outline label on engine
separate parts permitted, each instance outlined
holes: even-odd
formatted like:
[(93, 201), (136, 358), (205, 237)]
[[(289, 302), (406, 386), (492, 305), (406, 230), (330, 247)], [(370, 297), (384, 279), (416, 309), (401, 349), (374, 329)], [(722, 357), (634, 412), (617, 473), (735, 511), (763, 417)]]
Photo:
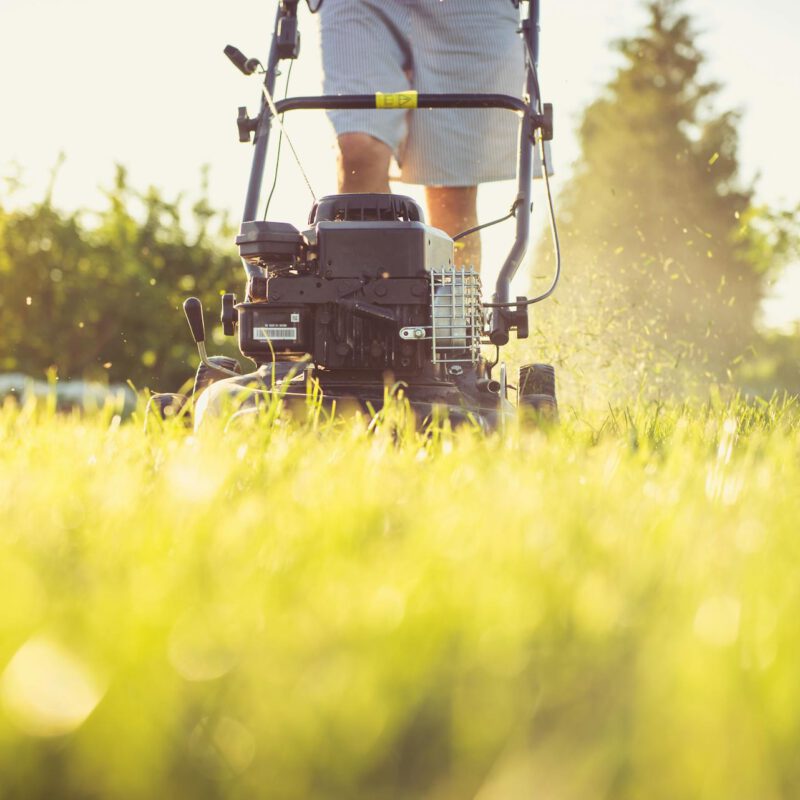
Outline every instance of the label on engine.
[(282, 326), (271, 326), (267, 327), (253, 327), (253, 339), (260, 341), (274, 340), (291, 341), (297, 341), (298, 335), (298, 330), (296, 327)]

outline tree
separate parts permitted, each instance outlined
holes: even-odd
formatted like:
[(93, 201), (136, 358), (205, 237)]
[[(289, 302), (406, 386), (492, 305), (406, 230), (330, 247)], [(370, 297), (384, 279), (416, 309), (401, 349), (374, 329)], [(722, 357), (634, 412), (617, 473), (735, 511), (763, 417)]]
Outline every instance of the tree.
[(645, 5), (650, 17), (642, 33), (615, 43), (623, 62), (601, 96), (586, 109), (579, 130), (582, 154), (573, 177), (558, 200), (566, 278), (558, 306), (550, 314), (551, 325), (588, 326), (583, 332), (588, 357), (598, 352), (598, 342), (614, 346), (604, 348), (609, 361), (633, 349), (636, 356), (627, 363), (638, 377), (673, 385), (689, 373), (720, 377), (747, 345), (753, 334), (753, 319), (761, 296), (762, 274), (769, 260), (769, 246), (752, 223), (752, 190), (741, 185), (737, 155), (736, 112), (715, 113), (713, 103), (719, 85), (702, 81), (703, 55), (697, 46), (690, 16), (682, 12), (682, 0), (651, 0)]

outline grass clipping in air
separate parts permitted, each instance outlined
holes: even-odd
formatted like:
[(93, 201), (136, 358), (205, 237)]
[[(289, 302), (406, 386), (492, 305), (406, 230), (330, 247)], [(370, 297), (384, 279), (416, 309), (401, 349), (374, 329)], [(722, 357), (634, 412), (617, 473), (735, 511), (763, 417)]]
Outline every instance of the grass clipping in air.
[(368, 433), (365, 421), (274, 422), (193, 435), (176, 420), (143, 433), (141, 415), (123, 424), (109, 412), (64, 417), (32, 404), (0, 414), (0, 797), (383, 798), (791, 797), (800, 794), (800, 613), (800, 409), (790, 401), (752, 406), (719, 400), (692, 407), (640, 405), (594, 417), (563, 412), (560, 427), (483, 436), (467, 428), (421, 435), (387, 420)]

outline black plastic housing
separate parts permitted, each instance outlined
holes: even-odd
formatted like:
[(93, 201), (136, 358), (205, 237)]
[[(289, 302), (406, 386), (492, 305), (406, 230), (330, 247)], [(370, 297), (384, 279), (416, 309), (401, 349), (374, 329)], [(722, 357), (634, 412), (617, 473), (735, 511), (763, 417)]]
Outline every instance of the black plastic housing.
[(235, 238), (241, 258), (251, 263), (262, 266), (269, 264), (289, 264), (303, 257), (305, 239), (295, 226), (288, 223), (261, 221), (249, 221), (242, 223), (239, 235)]
[(413, 198), (403, 195), (372, 193), (346, 193), (324, 196), (313, 206), (309, 216), (309, 224), (327, 221), (376, 221), (425, 222), (423, 210)]
[(300, 35), (298, 29), (298, 23), (296, 15), (284, 15), (279, 19), (276, 32), (277, 54), (280, 59), (294, 59), (298, 58), (300, 49)]
[(316, 226), (318, 253), (321, 274), (326, 277), (405, 278), (425, 276), (430, 269), (450, 266), (453, 259), (453, 242), (447, 235), (420, 222), (337, 222), (321, 221)]
[(284, 357), (299, 356), (312, 352), (313, 334), (313, 310), (298, 304), (291, 304), (263, 303), (242, 303), (237, 306), (238, 318), (239, 346), (243, 354), (261, 363), (272, 361), (274, 355), (280, 355)]

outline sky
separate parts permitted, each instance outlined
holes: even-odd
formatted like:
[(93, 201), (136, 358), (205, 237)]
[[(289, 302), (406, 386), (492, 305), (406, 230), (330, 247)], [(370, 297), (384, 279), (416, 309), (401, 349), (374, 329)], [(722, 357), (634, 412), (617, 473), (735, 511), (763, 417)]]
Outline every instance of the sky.
[[(10, 198), (0, 183), (1, 202), (21, 205), (42, 196), (61, 152), (65, 157), (54, 186), (54, 202), (63, 209), (103, 207), (102, 187), (111, 185), (115, 163), (125, 164), (135, 187), (158, 186), (169, 198), (199, 190), (201, 165), (210, 165), (210, 204), (240, 218), (252, 148), (238, 143), (235, 122), (237, 106), (246, 104), (253, 114), (259, 105), (259, 79), (243, 77), (221, 53), (226, 43), (236, 44), (245, 54), (266, 60), (276, 0), (136, 0), (0, 0), (0, 176), (19, 175), (25, 188)], [(800, 4), (787, 0), (686, 0), (685, 7), (695, 18), (701, 47), (708, 56), (706, 77), (724, 83), (718, 107), (741, 109), (741, 158), (745, 180), (755, 181), (758, 200), (778, 208), (795, 206), (800, 199), (796, 153), (800, 88), (796, 39), (800, 32)], [(542, 0), (542, 93), (556, 108), (555, 190), (565, 182), (579, 153), (574, 133), (583, 108), (594, 99), (619, 62), (608, 42), (635, 32), (645, 19), (640, 0)], [(329, 125), (322, 112), (295, 112), (286, 116), (287, 128), (318, 196), (335, 191), (335, 148)], [(289, 152), (285, 147), (271, 218), (302, 224), (313, 201)], [(309, 15), (303, 3), (301, 56), (291, 76), (291, 95), (321, 93), (321, 72), (316, 18)], [(788, 270), (763, 307), (768, 325), (781, 327), (800, 317), (800, 265)], [(513, 198), (513, 184), (482, 186), (478, 211), (484, 220), (505, 214)], [(484, 237), (485, 282), (508, 248), (510, 230), (497, 227)], [(535, 217), (538, 231), (544, 224), (544, 204), (539, 201)], [(421, 198), (419, 190), (399, 185), (394, 188)], [(521, 275), (519, 292), (527, 288)]]

